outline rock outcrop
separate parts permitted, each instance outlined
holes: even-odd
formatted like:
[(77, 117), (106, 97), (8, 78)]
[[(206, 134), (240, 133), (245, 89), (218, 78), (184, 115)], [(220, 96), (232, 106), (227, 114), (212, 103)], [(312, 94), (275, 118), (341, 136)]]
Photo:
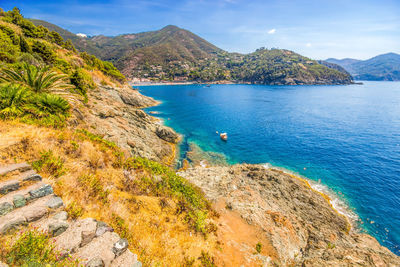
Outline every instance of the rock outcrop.
[(350, 228), (348, 220), (333, 209), (325, 196), (311, 189), (307, 182), (278, 170), (267, 169), (259, 165), (237, 165), (229, 167), (215, 167), (205, 168), (199, 167), (188, 169), (178, 173), (203, 189), (208, 198), (215, 202), (225, 200), (226, 208), (236, 212), (251, 225), (255, 225), (262, 228), (264, 235), (269, 241), (274, 251), (270, 253), (280, 264), (302, 266), (400, 266), (400, 258), (384, 247), (379, 244), (375, 238)]
[(98, 85), (98, 88), (89, 92), (89, 101), (86, 106), (75, 107), (73, 111), (74, 117), (70, 122), (72, 126), (77, 126), (87, 128), (92, 132), (104, 136), (104, 138), (114, 142), (120, 147), (130, 152), (131, 156), (139, 156), (169, 164), (175, 153), (174, 144), (178, 142), (179, 136), (170, 128), (162, 125), (160, 120), (145, 113), (141, 108), (147, 107), (158, 104), (158, 102), (148, 97), (141, 95), (138, 91), (127, 86), (121, 88)]
[[(120, 238), (118, 234), (110, 227), (103, 223), (90, 218), (75, 220), (68, 219), (68, 213), (64, 211), (64, 205), (62, 199), (54, 195), (52, 186), (42, 181), (41, 176), (37, 174), (32, 170), (30, 165), (24, 163), (5, 166), (0, 166), (0, 183), (6, 183), (10, 180), (18, 182), (20, 186), (11, 188), (12, 190), (3, 191), (0, 195), (0, 235), (9, 233), (21, 228), (30, 226), (50, 233), (56, 249), (63, 255), (69, 255), (79, 260), (79, 264), (86, 266), (109, 266), (118, 267), (133, 266), (140, 267), (141, 263), (137, 260), (137, 256), (128, 249), (128, 240)], [(33, 180), (23, 181), (28, 176), (32, 176), (37, 177)], [(8, 266), (0, 262), (0, 266)]]

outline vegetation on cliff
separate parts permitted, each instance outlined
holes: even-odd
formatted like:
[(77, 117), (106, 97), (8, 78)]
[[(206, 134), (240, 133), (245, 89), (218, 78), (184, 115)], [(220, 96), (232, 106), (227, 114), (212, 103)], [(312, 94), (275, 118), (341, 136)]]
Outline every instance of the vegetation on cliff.
[(125, 78), (111, 63), (102, 61), (86, 53), (79, 54), (69, 40), (65, 41), (57, 32), (51, 31), (42, 26), (36, 26), (21, 15), (19, 9), (15, 8), (7, 12), (0, 10), (0, 66), (0, 115), (2, 119), (11, 119), (20, 118), (25, 122), (32, 122), (50, 126), (62, 126), (70, 114), (70, 104), (64, 99), (79, 98), (79, 96), (87, 97), (87, 90), (96, 88), (92, 77), (99, 77), (102, 83), (117, 83), (124, 82)]

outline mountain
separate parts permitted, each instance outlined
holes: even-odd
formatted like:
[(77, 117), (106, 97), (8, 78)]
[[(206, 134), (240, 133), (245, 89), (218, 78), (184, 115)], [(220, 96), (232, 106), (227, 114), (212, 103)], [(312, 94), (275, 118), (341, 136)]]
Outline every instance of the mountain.
[(373, 80), (380, 81), (378, 80), (391, 81), (400, 81), (400, 55), (395, 53), (388, 53), (386, 54), (382, 54), (367, 60), (345, 59), (340, 60), (332, 58), (325, 60), (328, 62), (340, 65), (348, 71), (355, 79), (360, 80)]
[(352, 77), (342, 69), (333, 64), (325, 65), (287, 50), (262, 48), (250, 54), (229, 53), (217, 47), (200, 37), (184, 29), (171, 25), (165, 27), (159, 30), (132, 34), (125, 34), (113, 37), (101, 35), (84, 38), (76, 35), (47, 22), (38, 20), (32, 20), (35, 24), (44, 26), (58, 32), (63, 38), (70, 39), (77, 49), (94, 55), (104, 60), (112, 62), (125, 76), (132, 80), (163, 81), (197, 81), (201, 82), (228, 81), (269, 84), (347, 84), (352, 82)]

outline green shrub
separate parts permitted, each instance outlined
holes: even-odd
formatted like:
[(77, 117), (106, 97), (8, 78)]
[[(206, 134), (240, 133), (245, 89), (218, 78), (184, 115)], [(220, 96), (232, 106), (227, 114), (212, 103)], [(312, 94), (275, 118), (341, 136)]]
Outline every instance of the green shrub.
[(60, 157), (54, 156), (52, 150), (47, 150), (49, 151), (44, 151), (40, 153), (40, 157), (39, 160), (32, 162), (32, 166), (35, 170), (39, 172), (43, 171), (48, 173), (56, 178), (60, 177), (66, 173), (66, 169), (64, 167), (64, 160)]
[(97, 176), (89, 174), (82, 176), (78, 178), (78, 182), (83, 186), (84, 186), (86, 192), (88, 192), (89, 197), (93, 198), (97, 198), (98, 200), (102, 201), (103, 204), (106, 204), (108, 201), (109, 190), (104, 190), (103, 186), (101, 182)]
[(58, 68), (60, 70), (64, 73), (71, 73), (72, 71), (72, 65), (67, 61), (63, 59), (57, 58), (56, 58), (54, 63), (54, 67)]
[(32, 46), (32, 52), (37, 53), (45, 62), (50, 63), (54, 62), (55, 58), (55, 55), (51, 47), (43, 42), (39, 41), (34, 41), (33, 45)]
[(61, 258), (61, 253), (56, 250), (50, 236), (46, 233), (31, 229), (24, 232), (18, 233), (18, 237), (11, 246), (6, 248), (6, 252), (3, 260), (11, 266), (79, 266), (79, 261), (72, 258), (68, 255)]
[(17, 117), (25, 114), (26, 108), (30, 100), (31, 94), (27, 89), (17, 85), (9, 84), (0, 87), (0, 117), (4, 119), (8, 119)]
[(204, 251), (202, 251), (200, 256), (199, 259), (201, 263), (201, 266), (206, 267), (212, 267), (216, 266), (215, 263), (215, 259), (206, 252)]
[(73, 86), (65, 81), (67, 77), (65, 74), (60, 74), (51, 70), (49, 66), (41, 67), (24, 63), (21, 70), (15, 69), (10, 69), (6, 68), (1, 70), (0, 75), (0, 82), (13, 83), (20, 84), (30, 89), (36, 93), (50, 92), (64, 94), (69, 91), (66, 91), (73, 88)]
[(78, 204), (78, 203), (74, 201), (72, 202), (66, 206), (66, 210), (70, 218), (75, 220), (76, 219), (82, 216), (82, 215), (84, 211), (83, 207)]
[(261, 253), (262, 247), (262, 245), (259, 241), (256, 245), (256, 249), (257, 253)]
[(40, 66), (42, 63), (43, 65), (43, 59), (42, 61), (41, 57), (36, 55), (36, 58), (33, 54), (27, 53), (23, 53), (17, 58), (18, 62), (20, 62), (24, 64), (34, 65), (35, 66)]
[(71, 84), (73, 84), (81, 95), (86, 96), (89, 89), (94, 89), (95, 85), (91, 76), (86, 73), (83, 69), (78, 69), (71, 75), (70, 80)]
[(118, 150), (118, 146), (113, 142), (111, 141), (105, 140), (102, 136), (98, 135), (92, 133), (87, 130), (83, 129), (79, 129), (75, 132), (79, 134), (85, 139), (88, 139), (93, 142), (99, 143), (100, 144), (106, 148), (113, 150)]
[(32, 103), (28, 107), (29, 112), (36, 118), (41, 118), (49, 116), (58, 116), (61, 120), (65, 120), (69, 115), (70, 106), (68, 102), (64, 99), (59, 96), (45, 93), (41, 93), (43, 94), (38, 94), (33, 97)]

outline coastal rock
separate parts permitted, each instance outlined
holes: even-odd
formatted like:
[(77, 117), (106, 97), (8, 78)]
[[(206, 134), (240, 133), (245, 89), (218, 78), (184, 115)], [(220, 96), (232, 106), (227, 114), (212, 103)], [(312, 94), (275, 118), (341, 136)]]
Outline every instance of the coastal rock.
[(35, 173), (31, 173), (33, 174), (30, 174), (23, 178), (23, 181), (41, 181), (42, 179), (42, 178), (39, 174)]
[(139, 108), (148, 107), (158, 103), (151, 98), (142, 95), (137, 91), (128, 86), (122, 87), (111, 87), (98, 84), (98, 89), (88, 92), (89, 104), (72, 113), (75, 117), (70, 120), (74, 127), (88, 128), (91, 132), (101, 135), (106, 139), (114, 142), (126, 152), (131, 155), (143, 157), (160, 162), (171, 164), (171, 160), (175, 154), (174, 148), (169, 141), (175, 141), (175, 139), (171, 129), (166, 133), (161, 135), (164, 139), (159, 136), (156, 132), (161, 121), (149, 115)]
[(383, 263), (383, 266), (400, 266), (400, 258), (378, 243), (375, 238), (352, 229), (348, 219), (333, 209), (326, 196), (312, 189), (307, 181), (274, 169), (267, 169), (260, 165), (252, 165), (245, 164), (226, 167), (192, 168), (178, 173), (201, 188), (209, 199), (216, 203), (222, 201), (226, 203), (226, 208), (236, 213), (248, 223), (261, 228), (263, 232), (263, 236), (270, 244), (269, 256), (284, 265), (293, 264), (297, 266), (352, 266), (355, 262), (362, 266), (375, 266), (375, 263)]
[(132, 89), (131, 91), (123, 91), (119, 93), (119, 94), (121, 98), (124, 103), (136, 108), (140, 108), (152, 106), (153, 106), (159, 103), (153, 99), (149, 97), (147, 97), (141, 94), (136, 90)]
[(159, 126), (156, 131), (157, 136), (166, 141), (172, 143), (177, 143), (179, 139), (179, 135), (174, 132), (171, 128), (163, 126)]
[(25, 163), (16, 163), (18, 164), (13, 164), (5, 166), (1, 166), (0, 169), (0, 176), (16, 171), (18, 171), (23, 172), (31, 169), (31, 167), (29, 164)]
[(98, 237), (102, 235), (107, 232), (111, 232), (114, 230), (105, 223), (103, 222), (97, 222), (96, 236), (97, 237)]

